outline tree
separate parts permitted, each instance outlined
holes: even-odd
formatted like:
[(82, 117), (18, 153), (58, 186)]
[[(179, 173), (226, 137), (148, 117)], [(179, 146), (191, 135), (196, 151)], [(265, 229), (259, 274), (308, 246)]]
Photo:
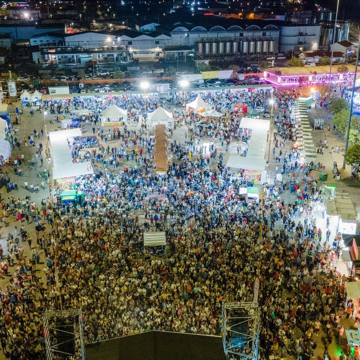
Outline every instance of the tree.
[(210, 65), (209, 64), (201, 63), (198, 66), (198, 70), (201, 72), (210, 71), (211, 69)]
[[(333, 123), (337, 126), (338, 131), (344, 134), (346, 133), (347, 129), (350, 112), (346, 109), (343, 109), (336, 113), (333, 119)], [(359, 123), (359, 118), (355, 116), (352, 116), (350, 127), (350, 129), (352, 129), (358, 131)]]
[(287, 61), (287, 66), (290, 67), (304, 67), (305, 65), (302, 59), (294, 57), (291, 58), (291, 59)]
[(169, 76), (174, 76), (176, 73), (176, 68), (173, 66), (169, 66), (165, 71), (166, 75)]
[(114, 79), (121, 79), (125, 78), (125, 74), (124, 72), (120, 70), (116, 70), (114, 73)]
[(268, 62), (266, 60), (262, 60), (261, 62), (260, 60), (259, 68), (262, 70), (264, 70), (268, 68), (269, 66), (268, 67)]
[(331, 59), (330, 61), (330, 57), (326, 56), (324, 56), (320, 58), (319, 61), (319, 65), (330, 65)]
[(337, 69), (338, 72), (341, 73), (345, 73), (349, 71), (349, 70), (347, 66), (343, 64), (344, 65), (339, 65)]
[(341, 98), (336, 98), (330, 105), (329, 110), (330, 108), (331, 113), (335, 115), (336, 114), (342, 110), (344, 109), (347, 110), (349, 109), (349, 105), (345, 99)]
[(78, 71), (77, 77), (83, 79), (85, 79), (86, 75), (85, 71), (81, 69), (81, 70)]
[(360, 137), (359, 130), (357, 129), (350, 129), (349, 136), (349, 142), (352, 144), (359, 144), (360, 142)]
[(356, 164), (360, 164), (360, 144), (356, 144), (348, 148), (347, 152), (345, 155), (345, 160), (346, 164), (351, 165)]
[(240, 72), (240, 66), (236, 65), (229, 65), (228, 68), (229, 70), (233, 70), (236, 74), (239, 70)]

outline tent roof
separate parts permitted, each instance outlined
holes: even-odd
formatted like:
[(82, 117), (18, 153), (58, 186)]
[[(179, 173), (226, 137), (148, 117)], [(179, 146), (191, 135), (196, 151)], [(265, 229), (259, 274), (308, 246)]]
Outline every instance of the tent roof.
[(223, 116), (223, 114), (215, 110), (211, 109), (210, 110), (206, 110), (205, 112), (200, 113), (200, 116), (205, 117), (214, 117), (218, 118), (222, 116)]
[(0, 154), (6, 161), (11, 155), (11, 147), (9, 142), (5, 140), (1, 139), (0, 140)]
[(157, 246), (165, 246), (166, 244), (166, 236), (165, 232), (144, 232), (144, 246), (152, 247)]
[(349, 298), (353, 299), (357, 299), (360, 298), (360, 281), (357, 281), (353, 282), (346, 282), (345, 286)]
[(115, 105), (110, 106), (107, 110), (103, 111), (102, 116), (105, 117), (127, 117), (127, 111), (122, 109)]
[(22, 99), (26, 98), (29, 99), (31, 98), (31, 94), (25, 90), (21, 95), (20, 98)]
[(41, 99), (43, 96), (42, 92), (41, 94), (37, 89), (32, 95), (32, 98), (36, 98)]
[(196, 110), (203, 109), (203, 108), (208, 109), (210, 108), (210, 105), (209, 105), (201, 98), (200, 93), (195, 100), (190, 103), (186, 104), (186, 109), (190, 109), (189, 108)]
[(151, 120), (172, 120), (173, 118), (172, 114), (161, 107), (159, 107), (153, 112), (148, 114), (148, 118)]

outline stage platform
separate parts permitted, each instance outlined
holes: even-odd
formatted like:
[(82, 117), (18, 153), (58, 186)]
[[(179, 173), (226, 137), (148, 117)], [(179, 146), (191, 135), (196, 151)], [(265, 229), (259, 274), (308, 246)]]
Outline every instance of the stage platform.
[(226, 360), (222, 344), (222, 340), (220, 336), (209, 336), (185, 334), (169, 332), (152, 331), (146, 333), (124, 337), (92, 344), (86, 346), (86, 360), (98, 360), (102, 359), (109, 360)]

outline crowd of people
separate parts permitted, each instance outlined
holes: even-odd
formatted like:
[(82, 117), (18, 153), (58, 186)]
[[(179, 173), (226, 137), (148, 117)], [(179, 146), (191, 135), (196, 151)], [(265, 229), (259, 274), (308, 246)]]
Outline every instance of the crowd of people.
[[(274, 148), (272, 154), (284, 168), (278, 170), (285, 176), (282, 183), (262, 185), (263, 196), (257, 201), (240, 194), (242, 188), (254, 186), (254, 181), (248, 179), (244, 171), (233, 171), (224, 166), (223, 159), (227, 141), (250, 143), (252, 133), (240, 128), (239, 118), (230, 113), (208, 132), (196, 125), (196, 114), (183, 120), (189, 125), (189, 134), (184, 145), (173, 140), (169, 142), (170, 168), (165, 174), (157, 174), (153, 160), (153, 144), (144, 132), (119, 130), (111, 146), (98, 136), (87, 140), (98, 148), (89, 155), (96, 165), (94, 174), (80, 177), (69, 187), (84, 192), (84, 197), (73, 203), (57, 202), (63, 188), (57, 186), (51, 190), (51, 201), (45, 197), (38, 205), (28, 197), (22, 200), (14, 195), (0, 202), (3, 226), (15, 221), (18, 225), (8, 238), (9, 255), (2, 259), (0, 276), (9, 278), (9, 284), (1, 290), (0, 341), (5, 354), (13, 359), (44, 359), (44, 330), (42, 320), (45, 309), (82, 308), (85, 342), (89, 343), (154, 330), (172, 331), (206, 335), (220, 335), (222, 301), (252, 301), (254, 297), (254, 283), (259, 282), (258, 306), (260, 310), (259, 359), (295, 358), (310, 359), (316, 349), (319, 330), (326, 333), (325, 354), (332, 337), (339, 336), (341, 311), (346, 309), (343, 279), (336, 272), (336, 258), (341, 250), (330, 231), (323, 235), (314, 218), (323, 215), (323, 193), (313, 174), (318, 164), (304, 164), (299, 161), (297, 150), (291, 147), (291, 126), (283, 126), (284, 122), (291, 121), (291, 108), (297, 93), (244, 93), (254, 106), (265, 105), (271, 96), (276, 96), (280, 111), (275, 117), (277, 128), (273, 140)], [(144, 250), (144, 232), (165, 231), (166, 250), (148, 257)], [(221, 96), (203, 98), (219, 110), (241, 100), (224, 91)], [(80, 149), (87, 146), (78, 138), (71, 153), (75, 159), (81, 156)], [(44, 267), (39, 274), (36, 270), (37, 264), (44, 259)], [(31, 249), (31, 258), (23, 256), (26, 245)], [(67, 107), (92, 106), (87, 104), (78, 105), (69, 102)], [(248, 343), (237, 352), (247, 352)], [(58, 111), (55, 104), (48, 104), (54, 111)], [(203, 144), (204, 140), (210, 143), (207, 149)]]

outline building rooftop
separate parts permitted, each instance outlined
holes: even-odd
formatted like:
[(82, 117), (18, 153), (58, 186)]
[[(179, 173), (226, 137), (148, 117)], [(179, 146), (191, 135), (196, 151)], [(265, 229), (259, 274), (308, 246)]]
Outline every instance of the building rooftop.
[[(275, 68), (271, 68), (264, 70), (275, 75), (277, 72), (283, 76), (286, 75), (308, 75), (316, 73), (318, 74), (322, 74), (329, 73), (330, 71), (330, 66), (329, 65), (325, 66), (313, 66), (295, 67)], [(354, 72), (355, 70), (355, 65), (348, 65), (347, 63), (346, 67), (348, 68), (348, 72)], [(338, 72), (338, 67), (344, 65), (333, 65), (333, 73)], [(357, 71), (360, 72), (360, 69)]]
[(344, 40), (337, 43), (345, 47), (350, 47), (354, 45), (354, 44), (346, 40)]
[[(326, 56), (331, 57), (332, 54), (331, 51), (315, 51), (311, 52), (304, 52), (301, 54), (305, 57), (314, 57), (319, 56), (317, 57), (322, 57)], [(333, 52), (333, 57), (343, 57), (344, 55), (344, 53), (340, 52)]]

